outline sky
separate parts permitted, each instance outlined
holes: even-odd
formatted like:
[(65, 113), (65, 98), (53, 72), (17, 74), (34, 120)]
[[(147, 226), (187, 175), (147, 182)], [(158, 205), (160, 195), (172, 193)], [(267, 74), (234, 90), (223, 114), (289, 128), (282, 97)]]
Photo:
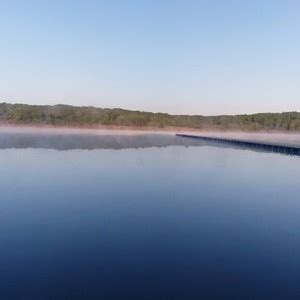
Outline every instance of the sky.
[(56, 104), (61, 103), (79, 106), (118, 107), (129, 109), (180, 114), (196, 114), (209, 115), (266, 112), (300, 111), (300, 0), (253, 0), (249, 1), (231, 0), (140, 0), (70, 1), (64, 0), (30, 1), (0, 0), (0, 102), (39, 104)]

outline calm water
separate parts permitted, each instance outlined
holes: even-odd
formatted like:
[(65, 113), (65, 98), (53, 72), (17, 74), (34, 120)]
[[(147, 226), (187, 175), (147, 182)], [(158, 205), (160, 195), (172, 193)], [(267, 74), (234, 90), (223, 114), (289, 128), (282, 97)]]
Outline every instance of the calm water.
[(47, 136), (1, 133), (0, 138), (0, 248), (0, 299), (281, 299), (300, 299), (300, 157), (238, 149), (158, 135), (130, 136), (52, 135)]

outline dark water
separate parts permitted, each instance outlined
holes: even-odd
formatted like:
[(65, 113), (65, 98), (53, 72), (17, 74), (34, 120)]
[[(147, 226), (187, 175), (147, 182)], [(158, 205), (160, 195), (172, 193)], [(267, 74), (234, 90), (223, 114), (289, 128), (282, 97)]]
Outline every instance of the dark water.
[(207, 143), (192, 142), (169, 136), (53, 136), (49, 137), (16, 135), (9, 136), (1, 134), (0, 141), (0, 299), (281, 299), (300, 299), (300, 157), (223, 147)]

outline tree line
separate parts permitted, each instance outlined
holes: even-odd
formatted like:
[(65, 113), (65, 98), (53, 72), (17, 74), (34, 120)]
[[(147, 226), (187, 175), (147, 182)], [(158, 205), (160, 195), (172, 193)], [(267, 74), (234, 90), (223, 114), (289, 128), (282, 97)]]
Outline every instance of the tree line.
[(59, 105), (49, 106), (18, 104), (0, 103), (0, 121), (5, 123), (20, 124), (28, 124), (39, 125), (37, 124), (60, 126), (80, 126), (103, 125), (149, 127), (165, 128), (166, 127), (180, 127), (193, 128), (207, 130), (235, 130), (252, 131), (269, 130), (292, 131), (300, 131), (300, 112), (269, 113), (260, 113), (248, 115), (233, 115), (213, 116), (191, 115), (173, 115), (165, 113), (155, 113), (139, 111), (134, 111), (116, 108), (112, 109), (91, 107), (77, 107), (66, 105)]

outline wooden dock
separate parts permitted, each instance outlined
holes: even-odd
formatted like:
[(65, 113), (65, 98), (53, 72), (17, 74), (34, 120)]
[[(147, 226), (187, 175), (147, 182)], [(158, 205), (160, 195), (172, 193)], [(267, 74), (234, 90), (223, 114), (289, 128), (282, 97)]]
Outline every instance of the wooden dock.
[(222, 144), (231, 145), (243, 148), (258, 150), (272, 152), (276, 153), (280, 153), (300, 156), (300, 146), (273, 142), (269, 142), (250, 140), (227, 138), (208, 136), (195, 135), (185, 134), (176, 134), (176, 136), (186, 138), (198, 139), (200, 140)]

